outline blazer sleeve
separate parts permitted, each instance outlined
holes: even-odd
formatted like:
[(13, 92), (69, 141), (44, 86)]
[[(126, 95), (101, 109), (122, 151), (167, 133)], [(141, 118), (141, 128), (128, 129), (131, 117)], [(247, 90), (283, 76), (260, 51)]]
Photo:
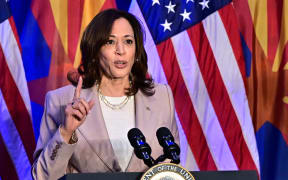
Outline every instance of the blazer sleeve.
[(171, 132), (174, 137), (175, 141), (179, 146), (180, 147), (179, 133), (178, 130), (177, 123), (175, 117), (175, 110), (173, 94), (171, 89), (169, 85), (166, 85), (167, 89), (170, 107), (170, 122), (171, 122), (170, 126), (170, 130)]
[(32, 175), (34, 179), (57, 179), (63, 176), (68, 168), (68, 163), (73, 153), (77, 143), (71, 145), (66, 143), (65, 142), (60, 133), (59, 125), (63, 118), (65, 118), (64, 107), (61, 107), (60, 99), (52, 93), (48, 92), (46, 96), (43, 116), (42, 117), (40, 129), (40, 133), (37, 144), (36, 149), (34, 153), (34, 162), (32, 166)]

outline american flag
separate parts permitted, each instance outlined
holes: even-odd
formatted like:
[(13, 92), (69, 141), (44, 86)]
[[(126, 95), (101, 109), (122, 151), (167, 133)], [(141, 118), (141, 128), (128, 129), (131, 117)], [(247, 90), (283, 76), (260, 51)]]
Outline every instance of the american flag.
[(145, 47), (148, 52), (149, 70), (157, 82), (168, 83), (172, 89), (174, 97), (177, 116), (183, 131), (181, 131), (182, 143), (182, 163), (186, 168), (194, 170), (237, 170), (250, 169), (259, 170), (259, 160), (255, 137), (243, 80), (245, 70), (236, 17), (230, 0), (189, 0), (161, 1), (155, 0), (151, 1), (139, 0), (132, 3), (129, 11), (136, 15), (144, 24), (147, 34)]
[(127, 10), (137, 16), (145, 28), (146, 34), (145, 48), (148, 55), (149, 72), (156, 82), (169, 84), (173, 92), (176, 110), (175, 114), (179, 127), (181, 138), (181, 165), (190, 170), (243, 170), (251, 169), (260, 172), (258, 152), (243, 79), (245, 75), (245, 67), (238, 27), (237, 20), (231, 0), (138, 0), (126, 1), (106, 0), (96, 1), (74, 0), (66, 1), (34, 0), (25, 2), (21, 0), (12, 0), (8, 3), (4, 0), (0, 0), (0, 50), (0, 85), (1, 89), (0, 93), (1, 125), (0, 153), (1, 157), (0, 168), (0, 175), (2, 179), (31, 179), (30, 172), (32, 160), (32, 155), (35, 145), (34, 135), (38, 137), (45, 93), (49, 90), (57, 88), (67, 84), (66, 75), (70, 69), (79, 65), (80, 59), (79, 43), (82, 33), (86, 26), (99, 11), (109, 8), (115, 8), (127, 5)]
[(4, 0), (0, 0), (0, 70), (1, 74), (0, 79), (0, 153), (1, 160), (0, 167), (0, 177), (3, 179), (17, 179), (18, 177), (22, 177), (26, 179), (31, 179), (30, 172), (32, 157), (35, 146), (34, 132), (32, 127), (31, 110), (30, 100), (25, 75), (21, 54), (21, 49), (18, 36), (15, 25), (14, 20), (6, 3)]

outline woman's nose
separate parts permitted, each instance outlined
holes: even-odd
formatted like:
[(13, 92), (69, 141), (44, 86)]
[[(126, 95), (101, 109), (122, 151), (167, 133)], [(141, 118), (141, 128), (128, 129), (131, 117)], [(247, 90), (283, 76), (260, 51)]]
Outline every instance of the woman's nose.
[(125, 52), (125, 48), (123, 43), (119, 42), (117, 42), (116, 45), (115, 53), (119, 55), (123, 55)]

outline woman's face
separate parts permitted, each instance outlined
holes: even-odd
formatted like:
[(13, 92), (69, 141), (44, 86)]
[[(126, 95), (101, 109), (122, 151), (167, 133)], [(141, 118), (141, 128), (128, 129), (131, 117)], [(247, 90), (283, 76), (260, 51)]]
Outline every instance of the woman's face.
[(114, 21), (109, 39), (106, 44), (101, 47), (100, 52), (100, 63), (102, 67), (108, 75), (115, 79), (129, 79), (129, 74), (133, 66), (134, 62), (136, 47), (133, 29), (129, 23), (125, 18), (120, 18)]

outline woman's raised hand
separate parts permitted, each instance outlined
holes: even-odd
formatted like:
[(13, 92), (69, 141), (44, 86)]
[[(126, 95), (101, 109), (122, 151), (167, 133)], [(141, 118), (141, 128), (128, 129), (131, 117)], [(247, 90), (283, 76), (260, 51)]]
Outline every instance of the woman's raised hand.
[(72, 102), (66, 106), (65, 113), (66, 117), (64, 122), (60, 127), (60, 132), (66, 143), (68, 143), (71, 137), (73, 132), (85, 121), (87, 115), (92, 108), (94, 104), (94, 100), (92, 100), (88, 102), (84, 99), (80, 97), (81, 90), (83, 81), (82, 77), (80, 75), (79, 79), (74, 95)]

